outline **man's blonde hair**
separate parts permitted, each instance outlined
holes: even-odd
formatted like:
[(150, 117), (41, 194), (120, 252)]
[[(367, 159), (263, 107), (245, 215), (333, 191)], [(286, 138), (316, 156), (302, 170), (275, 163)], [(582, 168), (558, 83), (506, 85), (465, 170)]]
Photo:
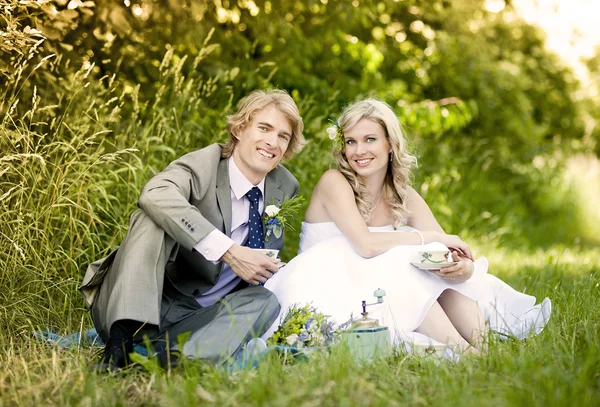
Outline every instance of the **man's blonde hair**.
[(289, 159), (301, 150), (306, 142), (302, 133), (304, 127), (303, 122), (298, 109), (295, 103), (291, 97), (286, 91), (275, 89), (269, 89), (265, 90), (255, 90), (242, 100), (236, 113), (227, 117), (227, 130), (230, 137), (222, 152), (223, 157), (231, 157), (238, 142), (239, 133), (249, 124), (256, 113), (272, 105), (276, 108), (288, 119), (289, 123), (292, 128), (292, 132), (288, 147), (283, 157), (285, 159)]

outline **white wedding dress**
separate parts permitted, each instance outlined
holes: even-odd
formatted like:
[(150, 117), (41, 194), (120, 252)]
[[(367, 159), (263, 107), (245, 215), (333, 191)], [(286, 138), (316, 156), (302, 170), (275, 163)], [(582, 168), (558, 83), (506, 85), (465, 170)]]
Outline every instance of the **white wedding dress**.
[[(483, 257), (476, 260), (474, 274), (468, 281), (458, 284), (453, 284), (430, 272), (420, 270), (409, 263), (417, 261), (417, 252), (427, 250), (443, 250), (447, 247), (440, 243), (398, 246), (378, 256), (368, 259), (360, 257), (332, 221), (323, 223), (302, 223), (299, 254), (264, 284), (276, 295), (281, 305), (280, 315), (262, 337), (265, 340), (275, 332), (290, 306), (311, 304), (324, 314), (330, 316), (339, 325), (352, 318), (360, 317), (362, 301), (375, 302), (374, 291), (381, 287), (386, 293), (383, 303), (366, 307), (370, 318), (378, 318), (380, 325), (389, 327), (391, 344), (405, 346), (434, 344), (441, 345), (432, 339), (413, 331), (419, 327), (429, 309), (444, 290), (453, 289), (476, 301), (492, 330), (504, 336), (513, 336), (520, 339), (541, 332), (550, 317), (551, 303), (547, 297), (537, 306), (535, 297), (518, 292), (499, 279), (487, 273), (488, 267), (487, 259)], [(394, 230), (392, 226), (369, 228), (375, 232)], [(411, 232), (411, 228), (406, 226), (399, 229), (396, 233)]]

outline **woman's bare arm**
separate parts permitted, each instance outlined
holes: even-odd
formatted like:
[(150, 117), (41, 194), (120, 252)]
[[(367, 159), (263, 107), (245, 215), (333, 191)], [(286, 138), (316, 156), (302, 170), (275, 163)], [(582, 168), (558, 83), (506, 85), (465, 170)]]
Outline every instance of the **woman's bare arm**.
[(424, 200), (412, 187), (408, 187), (407, 200), (407, 208), (409, 212), (408, 225), (419, 230), (425, 230), (436, 231), (441, 233), (445, 233), (441, 226), (440, 226), (428, 205)]
[[(352, 189), (343, 175), (338, 170), (330, 170), (324, 173), (316, 187), (311, 200), (312, 212), (321, 212), (326, 214), (327, 221), (333, 221), (341, 232), (346, 236), (358, 254), (364, 257), (373, 257), (385, 252), (393, 247), (401, 245), (416, 245), (421, 244), (421, 237), (416, 233), (371, 232), (361, 216), (356, 205)], [(456, 237), (451, 235), (444, 235), (440, 227), (438, 231), (426, 230), (422, 232), (426, 243), (436, 241), (462, 248), (465, 244)], [(307, 216), (307, 221), (311, 220)], [(326, 221), (322, 219), (318, 221)]]

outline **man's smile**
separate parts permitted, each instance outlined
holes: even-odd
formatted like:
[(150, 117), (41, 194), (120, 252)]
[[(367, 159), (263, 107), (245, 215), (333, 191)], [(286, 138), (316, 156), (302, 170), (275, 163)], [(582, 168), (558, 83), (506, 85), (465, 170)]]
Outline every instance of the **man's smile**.
[(274, 157), (275, 155), (275, 154), (267, 152), (266, 150), (260, 148), (256, 149), (258, 150), (259, 154), (263, 155), (262, 156), (270, 159)]

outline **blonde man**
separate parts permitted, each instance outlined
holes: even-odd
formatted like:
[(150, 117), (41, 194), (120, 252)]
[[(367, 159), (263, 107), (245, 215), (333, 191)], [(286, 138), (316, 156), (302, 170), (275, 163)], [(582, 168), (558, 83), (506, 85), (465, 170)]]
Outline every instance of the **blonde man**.
[[(221, 361), (235, 354), (251, 336), (260, 336), (278, 314), (280, 307), (275, 297), (260, 285), (278, 271), (278, 259), (273, 260), (250, 247), (262, 247), (262, 222), (257, 222), (267, 203), (279, 204), (298, 193), (299, 184), (290, 172), (280, 165), (282, 159), (292, 157), (304, 144), (303, 123), (295, 103), (287, 93), (279, 90), (253, 91), (240, 105), (238, 112), (228, 118), (229, 142), (225, 145), (215, 144), (188, 154), (172, 162), (145, 185), (138, 201), (139, 209), (132, 214), (129, 230), (119, 249), (89, 266), (80, 288), (91, 311), (95, 326), (106, 345), (103, 356), (95, 366), (98, 370), (112, 370), (125, 367), (134, 342), (144, 335), (157, 340), (159, 349), (174, 346), (180, 334), (191, 333), (182, 350), (184, 356)], [(266, 248), (282, 249), (283, 235), (278, 239), (268, 239)]]

